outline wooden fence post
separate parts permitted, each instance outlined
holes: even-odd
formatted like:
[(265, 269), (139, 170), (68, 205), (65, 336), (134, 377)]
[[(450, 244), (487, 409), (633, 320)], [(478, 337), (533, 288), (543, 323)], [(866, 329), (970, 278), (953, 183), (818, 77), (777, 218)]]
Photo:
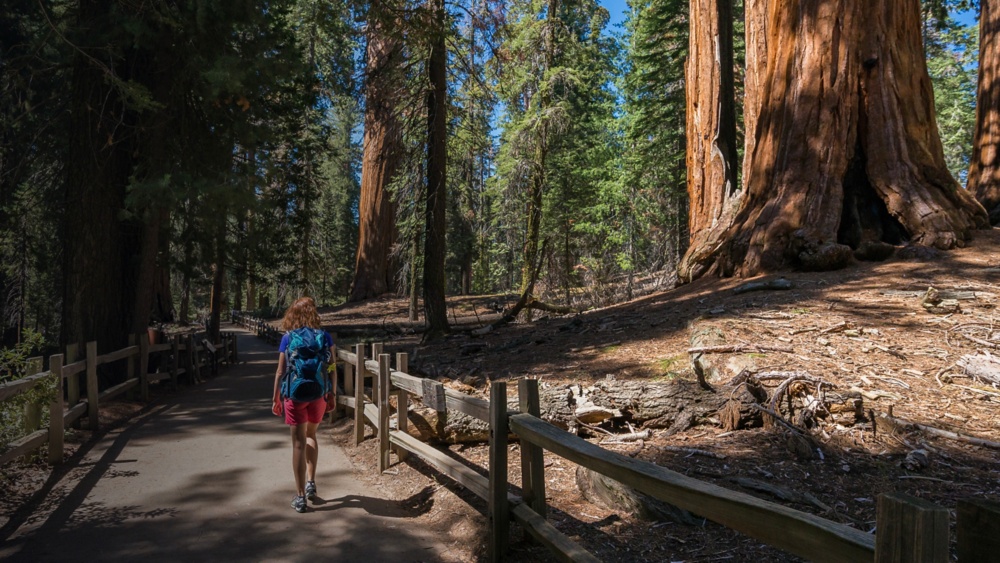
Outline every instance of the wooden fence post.
[(902, 493), (890, 493), (879, 496), (877, 509), (875, 563), (904, 563), (918, 561), (924, 563), (946, 563), (949, 558), (949, 513), (947, 509), (925, 500)]
[(963, 499), (958, 501), (957, 512), (957, 545), (958, 559), (960, 563), (995, 560), (1000, 554), (1000, 502), (981, 499)]
[[(379, 395), (379, 374), (372, 375), (372, 402), (378, 407), (378, 400), (381, 395)], [(376, 342), (371, 345), (372, 355), (372, 359), (378, 362), (378, 357), (382, 355), (382, 342)], [(376, 428), (377, 432), (380, 429)]]
[(192, 360), (194, 367), (194, 372), (199, 384), (204, 382), (203, 374), (204, 360), (203, 351), (199, 352), (198, 348), (199, 344), (198, 340), (193, 334), (191, 342), (192, 346)]
[(378, 359), (379, 368), (378, 385), (378, 425), (379, 447), (379, 472), (384, 472), (390, 466), (389, 413), (390, 371), (390, 354), (379, 354)]
[(201, 382), (200, 373), (200, 367), (197, 361), (197, 355), (196, 342), (193, 335), (189, 334), (186, 338), (187, 355), (187, 363), (186, 370), (190, 377), (192, 384), (196, 384)]
[(408, 373), (408, 354), (404, 352), (400, 352), (396, 354), (396, 370), (403, 373)]
[[(539, 446), (521, 439), (520, 443), (521, 455), (522, 492), (524, 502), (543, 518), (546, 516), (546, 504), (544, 470), (544, 450)], [(521, 412), (540, 418), (540, 404), (538, 379), (521, 379), (518, 383), (519, 407)]]
[(179, 344), (179, 336), (175, 335), (171, 340), (171, 352), (173, 359), (170, 370), (170, 375), (172, 388), (175, 392), (178, 388), (178, 381), (179, 373), (178, 375), (180, 361)]
[(64, 444), (64, 406), (62, 376), (62, 369), (64, 356), (60, 353), (49, 357), (49, 370), (51, 371), (55, 387), (49, 410), (49, 429), (48, 433), (49, 443), (48, 461), (52, 464), (57, 464), (63, 462)]
[(489, 484), (489, 561), (496, 562), (503, 560), (507, 549), (509, 529), (507, 464), (508, 460), (508, 431), (506, 383), (501, 381), (491, 382), (490, 399), (489, 464), (488, 470)]
[[(344, 362), (344, 390), (345, 396), (354, 397), (355, 393), (355, 374), (354, 365), (349, 362)], [(351, 411), (352, 416), (357, 409), (356, 408)]]
[[(68, 377), (66, 382), (67, 392), (67, 404), (71, 407), (75, 406), (81, 399), (79, 374)], [(71, 364), (75, 362), (79, 359), (79, 343), (67, 344), (64, 360), (66, 364)]]
[(238, 364), (239, 360), (238, 359), (238, 335), (234, 332), (232, 335), (232, 364)]
[[(130, 355), (125, 359), (127, 374), (126, 379), (130, 380), (136, 377), (136, 365), (138, 361), (138, 353), (134, 356)], [(128, 345), (129, 347), (137, 345), (137, 334), (130, 334), (128, 337)], [(126, 391), (126, 397), (130, 400), (134, 400), (136, 396), (136, 392), (134, 387)]]
[(359, 445), (364, 437), (364, 390), (366, 370), (365, 365), (365, 344), (356, 344), (355, 349), (356, 362), (355, 369), (356, 382), (355, 391), (355, 409), (354, 418), (355, 446)]
[[(33, 401), (25, 403), (23, 413), (22, 427), (26, 436), (41, 428), (42, 408), (42, 404), (38, 402)], [(44, 371), (44, 357), (33, 357), (26, 360), (26, 375), (34, 375)], [(25, 454), (23, 459), (27, 462), (33, 453)]]
[(331, 392), (334, 398), (333, 408), (329, 413), (330, 422), (333, 423), (339, 420), (341, 409), (338, 403), (339, 400), (338, 385), (339, 376), (337, 366), (338, 360), (337, 347), (334, 339), (333, 351), (327, 371), (330, 377), (331, 383)]
[[(404, 434), (408, 432), (409, 393), (406, 390), (400, 389), (396, 391), (397, 429)], [(400, 352), (396, 354), (396, 370), (403, 373), (408, 373), (408, 355), (404, 352)], [(409, 453), (404, 447), (397, 447), (395, 450), (399, 461), (404, 461), (409, 458)]]
[(98, 401), (99, 393), (97, 371), (97, 341), (86, 342), (86, 365), (87, 367), (86, 378), (88, 409), (88, 430), (93, 431), (97, 430), (99, 422), (99, 408)]
[(139, 348), (140, 346), (139, 360), (140, 397), (143, 402), (148, 402), (150, 397), (149, 386), (148, 368), (149, 364), (149, 337), (148, 332), (139, 334)]

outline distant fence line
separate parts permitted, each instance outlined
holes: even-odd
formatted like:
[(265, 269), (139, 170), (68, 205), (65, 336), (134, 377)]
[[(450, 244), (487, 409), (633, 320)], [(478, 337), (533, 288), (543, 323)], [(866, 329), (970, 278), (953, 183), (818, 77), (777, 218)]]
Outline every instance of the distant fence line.
[[(541, 420), (537, 379), (518, 380), (519, 411), (508, 411), (506, 382), (492, 382), (489, 401), (446, 388), (439, 382), (407, 374), (408, 355), (397, 353), (394, 370), (382, 343), (371, 344), (371, 359), (365, 359), (366, 344), (354, 345), (354, 351), (337, 350), (337, 358), (344, 363), (344, 396), (338, 396), (338, 404), (353, 412), (355, 445), (363, 441), (365, 424), (373, 428), (379, 441), (379, 472), (387, 470), (393, 452), (401, 462), (411, 453), (488, 502), (490, 561), (504, 561), (508, 543), (509, 523), (512, 518), (562, 561), (594, 562), (600, 560), (553, 527), (546, 519), (544, 449), (644, 493), (811, 561), (849, 562), (868, 561), (880, 563), (914, 561), (941, 563), (949, 561), (949, 510), (919, 498), (899, 493), (879, 495), (877, 510), (877, 532), (874, 536), (852, 527), (686, 476), (654, 464), (611, 452)], [(407, 411), (411, 396), (446, 417), (449, 410), (463, 413), (490, 424), (488, 477), (407, 433)], [(959, 562), (993, 560), (1000, 551), (1000, 503), (982, 499), (966, 499), (958, 502), (956, 527)], [(521, 497), (514, 495), (508, 485), (508, 436), (515, 435), (521, 444)], [(260, 337), (276, 342), (281, 333), (261, 319), (245, 318), (237, 323), (254, 329)], [(396, 429), (389, 424), (393, 410), (397, 416)], [(396, 409), (392, 409), (390, 397), (395, 397)]]
[[(200, 382), (204, 368), (216, 369), (219, 362), (230, 364), (238, 361), (237, 339), (234, 333), (222, 332), (218, 343), (212, 344), (202, 335), (178, 335), (163, 343), (150, 343), (149, 332), (129, 335), (129, 347), (99, 355), (96, 341), (66, 346), (65, 353), (48, 356), (48, 369), (43, 370), (43, 357), (33, 358), (28, 363), (37, 372), (23, 378), (0, 385), (0, 403), (22, 394), (40, 385), (48, 385), (55, 391), (48, 407), (48, 427), (41, 428), (41, 412), (45, 405), (29, 404), (25, 407), (25, 424), (28, 435), (12, 443), (8, 449), (0, 454), (0, 466), (18, 457), (29, 454), (48, 443), (48, 462), (61, 463), (64, 453), (65, 429), (87, 416), (87, 430), (97, 430), (99, 422), (98, 411), (100, 404), (127, 392), (138, 394), (142, 401), (149, 401), (149, 383), (169, 379), (176, 390), (179, 376), (186, 375)], [(126, 362), (126, 381), (100, 392), (97, 367), (121, 361)], [(158, 371), (148, 374), (151, 359), (157, 359)]]
[(240, 311), (233, 310), (230, 314), (231, 322), (252, 332), (269, 343), (277, 345), (279, 342), (283, 333), (273, 326), (268, 320), (250, 315)]

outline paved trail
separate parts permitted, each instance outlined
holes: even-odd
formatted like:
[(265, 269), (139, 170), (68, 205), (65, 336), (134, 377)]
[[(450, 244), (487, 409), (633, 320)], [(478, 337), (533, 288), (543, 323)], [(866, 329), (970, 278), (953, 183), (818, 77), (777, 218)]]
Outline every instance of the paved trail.
[(455, 560), (430, 531), (412, 527), (405, 513), (353, 478), (345, 453), (320, 431), (319, 498), (306, 514), (297, 514), (289, 505), (294, 492), (289, 432), (280, 419), (269, 413), (276, 350), (243, 332), (239, 340), (241, 365), (222, 370), (218, 377), (158, 403), (129, 425), (107, 434), (58, 482), (47, 484), (48, 492), (35, 513), (21, 521), (17, 531), (7, 530), (0, 546), (0, 561), (299, 561), (430, 562)]

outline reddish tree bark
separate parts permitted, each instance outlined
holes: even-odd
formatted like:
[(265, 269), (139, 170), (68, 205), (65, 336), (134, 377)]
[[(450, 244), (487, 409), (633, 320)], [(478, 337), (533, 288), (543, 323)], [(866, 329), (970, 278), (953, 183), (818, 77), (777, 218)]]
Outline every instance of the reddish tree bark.
[(981, 0), (979, 70), (977, 100), (977, 115), (973, 146), (973, 150), (967, 188), (972, 192), (987, 210), (992, 224), (1000, 224), (1000, 7), (988, 0)]
[(742, 207), (729, 228), (705, 239), (687, 254), (683, 270), (688, 280), (709, 272), (746, 276), (785, 268), (830, 269), (844, 266), (851, 258), (851, 250), (873, 242), (898, 243), (904, 241), (945, 249), (964, 244), (973, 229), (986, 225), (986, 213), (970, 194), (961, 188), (946, 169), (934, 113), (932, 95), (920, 34), (920, 4), (918, 0), (833, 0), (825, 2), (769, 0), (767, 27), (767, 70), (749, 180)]
[(733, 204), (737, 196), (735, 106), (733, 70), (733, 17), (731, 0), (691, 0), (689, 51), (685, 74), (687, 109), (687, 187), (690, 201), (689, 230), (694, 246), (696, 238), (710, 232), (713, 227), (721, 223), (728, 224), (728, 219), (734, 211)]
[(381, 19), (385, 7), (373, 5), (370, 9), (373, 16), (368, 26), (366, 104), (359, 210), (359, 236), (354, 279), (351, 286), (350, 301), (358, 301), (388, 293), (394, 286), (391, 252), (397, 237), (395, 207), (389, 187), (400, 163), (402, 132), (397, 114), (400, 44)]
[(744, 0), (745, 42), (745, 78), (743, 119), (744, 127), (744, 149), (742, 186), (747, 186), (750, 176), (752, 157), (756, 143), (755, 132), (761, 105), (762, 85), (766, 76), (767, 48), (766, 44), (767, 18), (767, 0)]

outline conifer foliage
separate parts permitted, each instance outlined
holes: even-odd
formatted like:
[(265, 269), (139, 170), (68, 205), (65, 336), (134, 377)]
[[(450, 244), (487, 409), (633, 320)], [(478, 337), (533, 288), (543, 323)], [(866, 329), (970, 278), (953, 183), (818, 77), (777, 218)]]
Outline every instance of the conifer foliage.
[[(11, 0), (0, 13), (0, 316), (3, 345), (14, 345), (31, 328), (49, 345), (97, 339), (103, 350), (124, 346), (128, 335), (157, 322), (203, 323), (213, 335), (230, 309), (274, 315), (298, 295), (312, 294), (322, 306), (409, 292), (411, 319), (424, 318), (429, 338), (449, 331), (448, 294), (502, 293), (508, 306), (518, 295), (529, 319), (533, 301), (577, 309), (619, 301), (707, 273), (751, 274), (772, 269), (837, 266), (865, 255), (864, 248), (920, 243), (947, 247), (961, 243), (998, 214), (997, 99), (997, 12), (989, 3), (952, 0), (808, 3), (779, 0), (631, 0), (622, 26), (598, 0), (221, 0), (128, 2), (107, 0)], [(836, 57), (808, 42), (837, 36)], [(819, 145), (837, 153), (833, 160), (807, 148)], [(893, 33), (894, 42), (871, 42), (881, 33)], [(906, 103), (892, 91), (913, 92)], [(879, 107), (862, 105), (884, 95)]]

